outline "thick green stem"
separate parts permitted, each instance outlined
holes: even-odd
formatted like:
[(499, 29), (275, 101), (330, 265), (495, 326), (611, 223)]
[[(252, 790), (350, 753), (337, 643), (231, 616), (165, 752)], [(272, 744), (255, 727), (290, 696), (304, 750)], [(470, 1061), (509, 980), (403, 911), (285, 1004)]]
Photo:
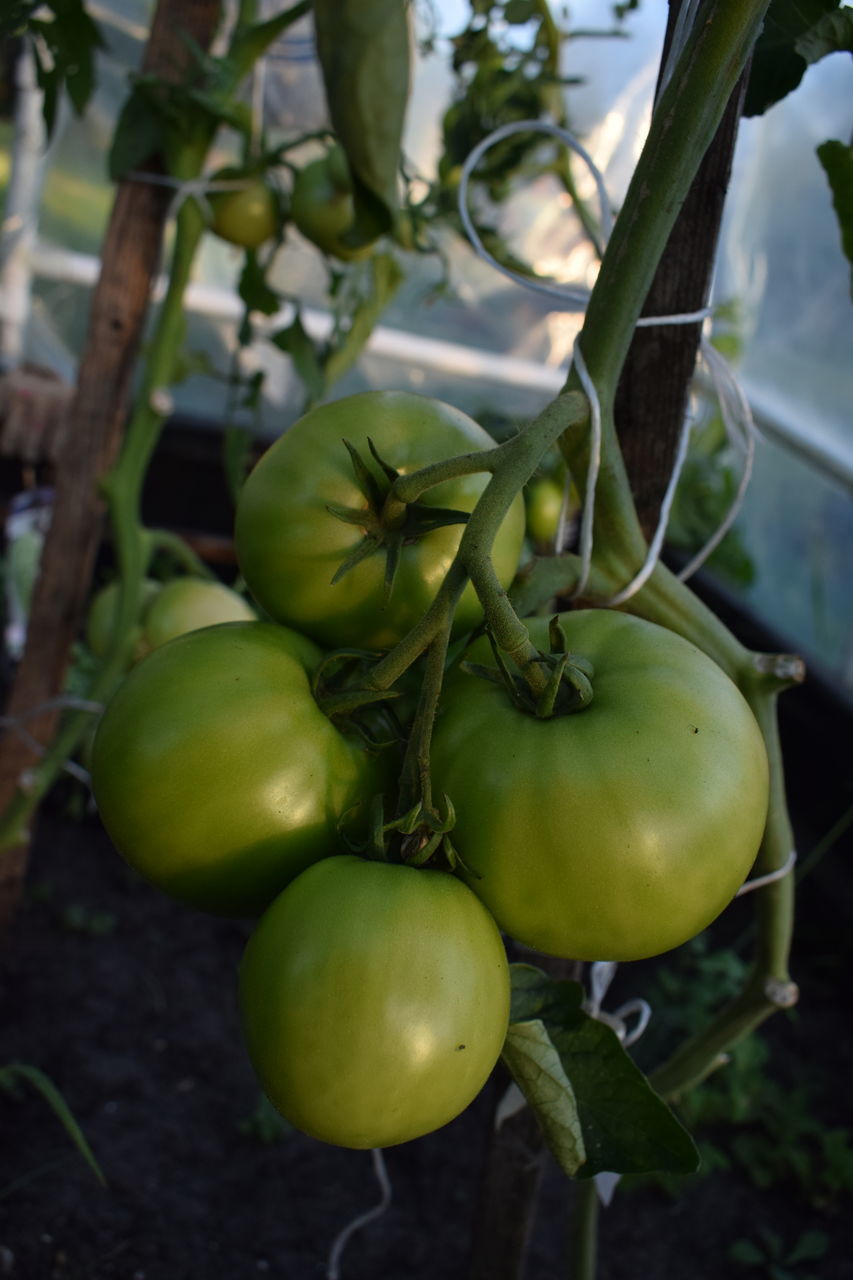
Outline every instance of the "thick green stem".
[(597, 1261), (597, 1246), (599, 1207), (597, 1187), (593, 1179), (582, 1179), (574, 1182), (574, 1202), (569, 1243), (569, 1257), (570, 1261), (569, 1280), (595, 1280)]
[(406, 813), (419, 801), (427, 812), (432, 809), (432, 797), (430, 763), (430, 748), (433, 728), (442, 686), (449, 638), (449, 627), (437, 635), (427, 650), (418, 708), (412, 732), (408, 741), (400, 781), (398, 804), (398, 816)]
[[(491, 552), (495, 537), (514, 500), (535, 469), (545, 452), (563, 435), (578, 428), (587, 418), (588, 408), (585, 396), (576, 391), (558, 397), (530, 424), (517, 435), (486, 455), (468, 455), (448, 461), (448, 469), (442, 469), (442, 480), (461, 472), (451, 470), (453, 463), (461, 462), (463, 469), (480, 460), (476, 470), (492, 470), (492, 465), (481, 460), (491, 458), (494, 467), (492, 476), (465, 526), (456, 556), (435, 599), (423, 618), (374, 668), (368, 682), (370, 688), (388, 689), (424, 651), (441, 631), (450, 625), (458, 600), (470, 577), (477, 588), (488, 622), (495, 622), (512, 650), (521, 646), (523, 659), (534, 655), (524, 650), (526, 628), (520, 623), (491, 566)], [(435, 469), (429, 466), (404, 478), (412, 484), (406, 495), (423, 491), (424, 477), (429, 487)]]
[[(794, 877), (793, 870), (754, 892), (757, 900), (757, 940), (751, 976), (742, 993), (650, 1076), (653, 1086), (665, 1096), (674, 1097), (687, 1091), (724, 1062), (727, 1051), (779, 1008), (789, 1008), (797, 1001), (797, 988), (789, 976), (788, 963), (793, 927)], [(755, 871), (764, 875), (785, 867), (794, 843), (785, 801), (784, 780), (776, 712), (779, 687), (795, 676), (790, 659), (766, 659), (754, 654), (752, 680), (745, 682), (744, 691), (764, 735), (770, 767), (770, 799), (768, 819)]]

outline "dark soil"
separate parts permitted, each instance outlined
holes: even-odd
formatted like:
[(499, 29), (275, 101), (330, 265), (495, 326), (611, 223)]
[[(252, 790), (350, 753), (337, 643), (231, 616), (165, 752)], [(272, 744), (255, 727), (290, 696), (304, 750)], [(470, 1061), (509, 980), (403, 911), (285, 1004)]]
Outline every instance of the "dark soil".
[[(208, 918), (167, 901), (123, 866), (93, 818), (75, 823), (54, 812), (42, 818), (36, 838), (28, 895), (0, 961), (0, 1063), (27, 1062), (47, 1073), (63, 1092), (103, 1167), (109, 1186), (100, 1187), (45, 1104), (28, 1085), (15, 1099), (0, 1092), (0, 1275), (25, 1280), (238, 1280), (265, 1275), (293, 1279), (326, 1277), (328, 1253), (339, 1230), (379, 1198), (369, 1154), (333, 1149), (291, 1132), (268, 1144), (241, 1128), (257, 1109), (258, 1092), (241, 1044), (235, 1003), (235, 971), (249, 925)], [(853, 1226), (841, 1211), (845, 1196), (826, 1196), (819, 1210), (791, 1177), (759, 1189), (743, 1170), (695, 1178), (677, 1199), (655, 1187), (619, 1192), (603, 1217), (600, 1280), (673, 1277), (709, 1280), (751, 1272), (729, 1261), (730, 1244), (764, 1226), (777, 1230), (789, 1250), (809, 1228), (820, 1227), (830, 1239), (824, 1258), (789, 1270), (792, 1277), (853, 1277)], [(441, 1132), (385, 1154), (394, 1200), (383, 1217), (353, 1236), (341, 1260), (341, 1280), (387, 1277), (459, 1280), (464, 1276), (492, 1106), (503, 1082), (498, 1079), (466, 1114)], [(815, 1058), (826, 1065), (826, 1125), (843, 1124), (853, 1058), (848, 1014), (840, 1015), (842, 926), (817, 929), (807, 920), (804, 927), (813, 954), (801, 958), (806, 999), (798, 1022), (783, 1017), (775, 1035), (783, 1070)], [(526, 1271), (528, 1280), (564, 1278), (568, 1183), (548, 1165)]]

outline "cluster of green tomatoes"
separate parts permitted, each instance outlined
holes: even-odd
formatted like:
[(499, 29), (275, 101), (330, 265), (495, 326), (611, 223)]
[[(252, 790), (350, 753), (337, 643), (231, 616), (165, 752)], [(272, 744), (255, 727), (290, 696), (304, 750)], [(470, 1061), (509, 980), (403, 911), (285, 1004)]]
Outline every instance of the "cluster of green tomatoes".
[(353, 182), (342, 147), (335, 146), (297, 171), (287, 202), (263, 171), (257, 172), (237, 167), (226, 167), (213, 176), (210, 198), (211, 228), (221, 238), (241, 248), (256, 249), (278, 235), (288, 217), (304, 237), (325, 253), (345, 262), (356, 261), (372, 253), (372, 245), (351, 245), (345, 236), (354, 219)]
[[(293, 1125), (324, 1141), (359, 1148), (393, 1145), (427, 1133), (456, 1117), (478, 1093), (499, 1058), (509, 1018), (510, 977), (502, 934), (548, 954), (586, 960), (641, 958), (677, 946), (716, 918), (747, 876), (762, 836), (767, 809), (768, 765), (760, 731), (740, 691), (708, 657), (675, 634), (613, 609), (579, 609), (562, 616), (562, 636), (594, 694), (586, 706), (540, 718), (499, 681), (481, 678), (493, 655), (482, 635), (446, 673), (431, 745), (432, 794), (452, 801), (457, 866), (411, 865), (400, 842), (362, 857), (342, 840), (342, 823), (365, 822), (379, 795), (386, 815), (396, 813), (400, 751), (393, 745), (380, 749), (324, 710), (316, 682), (329, 650), (380, 656), (400, 641), (428, 609), (457, 551), (463, 524), (487, 484), (483, 474), (463, 474), (423, 493), (414, 510), (388, 520), (387, 496), (396, 478), (440, 460), (491, 448), (492, 441), (476, 423), (447, 404), (402, 392), (366, 392), (314, 409), (273, 444), (249, 476), (238, 503), (235, 536), (240, 569), (264, 618), (208, 626), (161, 643), (133, 668), (106, 709), (95, 739), (91, 772), (99, 811), (117, 850), (149, 881), (177, 899), (214, 912), (259, 918), (241, 963), (240, 1002), (248, 1052), (268, 1097)], [(492, 548), (492, 564), (504, 589), (516, 572), (526, 528), (520, 497), (509, 510)], [(482, 620), (479, 599), (468, 586), (454, 614), (455, 653)], [(408, 732), (416, 663), (397, 702), (401, 738)], [(547, 652), (549, 622), (531, 619), (531, 639)]]

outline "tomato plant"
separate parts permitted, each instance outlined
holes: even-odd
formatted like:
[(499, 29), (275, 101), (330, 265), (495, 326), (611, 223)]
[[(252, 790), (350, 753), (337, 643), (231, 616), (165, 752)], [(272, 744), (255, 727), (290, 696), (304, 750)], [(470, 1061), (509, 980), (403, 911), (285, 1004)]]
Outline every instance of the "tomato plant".
[(367, 1148), (393, 1145), (421, 1136), (454, 1119), (479, 1092), (499, 1057), (507, 1027), (509, 1010), (508, 966), (499, 932), (480, 902), (460, 881), (445, 873), (337, 855), (306, 870), (275, 900), (258, 924), (245, 952), (239, 981), (243, 1022), (249, 1053), (268, 1096), (287, 1119), (311, 1136), (346, 1147)]
[(309, 676), (320, 658), (312, 643), (287, 629), (258, 622), (235, 622), (192, 632), (166, 643), (136, 666), (111, 700), (95, 736), (92, 765), (93, 788), (103, 822), (119, 853), (149, 881), (180, 900), (223, 914), (256, 914), (303, 868), (334, 849), (336, 820), (347, 808), (381, 790), (380, 765), (358, 742), (343, 735), (321, 712), (310, 691)]
[[(451, 796), (458, 816), (453, 839), (470, 874), (470, 884), (509, 935), (546, 953), (586, 960), (633, 960), (667, 951), (703, 930), (730, 901), (752, 867), (764, 829), (768, 802), (768, 763), (760, 731), (741, 693), (714, 662), (679, 636), (628, 614), (586, 609), (562, 616), (569, 651), (592, 662), (593, 699), (584, 709), (542, 720), (516, 707), (504, 687), (462, 672), (449, 683), (433, 746), (434, 784)], [(531, 624), (531, 636), (547, 647), (546, 623)], [(479, 641), (470, 656), (481, 662), (488, 657), (488, 643)]]
[[(389, 484), (370, 450), (370, 440), (383, 460), (404, 475), (436, 460), (489, 448), (494, 443), (485, 431), (463, 413), (439, 401), (404, 392), (365, 392), (316, 408), (300, 420), (267, 451), (245, 483), (236, 508), (235, 538), (240, 568), (255, 598), (273, 618), (302, 630), (329, 647), (355, 646), (377, 650), (394, 644), (424, 614), (443, 579), (459, 545), (463, 524), (455, 523), (423, 531), (385, 527), (379, 498), (365, 496), (343, 441), (348, 441), (360, 453), (380, 494)], [(427, 491), (422, 500), (427, 519), (436, 508), (470, 513), (487, 483), (483, 475), (463, 475)], [(519, 496), (502, 526), (494, 545), (494, 567), (502, 584), (509, 584), (517, 567), (524, 531), (524, 507)], [(482, 615), (474, 589), (467, 587), (456, 613), (456, 631), (472, 628)], [(396, 540), (400, 555), (390, 595), (386, 598), (387, 548)], [(363, 549), (371, 551), (334, 581), (345, 562)], [(329, 508), (350, 515), (343, 519)]]
[(290, 198), (290, 213), (293, 223), (305, 237), (324, 252), (347, 262), (356, 261), (371, 255), (374, 245), (368, 244), (355, 246), (347, 243), (344, 237), (353, 222), (354, 208), (351, 179), (343, 151), (339, 148), (333, 148), (324, 156), (306, 165), (296, 176)]
[(278, 234), (282, 219), (277, 195), (261, 177), (244, 176), (238, 171), (227, 169), (214, 176), (211, 182), (244, 180), (245, 184), (230, 191), (213, 191), (209, 197), (212, 213), (211, 230), (225, 241), (243, 248), (255, 249)]

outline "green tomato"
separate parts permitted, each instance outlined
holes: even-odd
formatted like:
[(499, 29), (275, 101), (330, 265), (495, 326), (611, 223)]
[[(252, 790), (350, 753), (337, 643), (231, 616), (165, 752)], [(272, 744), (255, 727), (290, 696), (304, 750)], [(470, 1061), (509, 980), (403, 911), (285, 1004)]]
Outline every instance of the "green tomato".
[(342, 238), (352, 225), (355, 213), (351, 182), (342, 150), (336, 147), (325, 156), (308, 164), (296, 176), (290, 199), (290, 212), (293, 223), (305, 237), (324, 252), (346, 262), (356, 261), (370, 256), (374, 245), (350, 246)]
[[(385, 601), (385, 556), (375, 551), (333, 582), (334, 574), (364, 539), (364, 528), (330, 514), (329, 506), (367, 511), (367, 502), (357, 485), (352, 463), (342, 440), (349, 441), (380, 477), (367, 445), (369, 437), (384, 460), (404, 474), (441, 459), (492, 447), (494, 442), (471, 418), (442, 402), (405, 392), (364, 392), (316, 408), (295, 424), (266, 452), (243, 486), (236, 511), (235, 540), (241, 572), (256, 599), (271, 616), (306, 633), (330, 648), (354, 646), (376, 650), (392, 646), (421, 618), (440, 586), (458, 548), (464, 525), (454, 524), (432, 530), (403, 544), (390, 598)], [(524, 506), (519, 496), (502, 524), (494, 545), (493, 564), (504, 587), (512, 580), (519, 560), (524, 531)], [(422, 495), (423, 504), (471, 512), (487, 483), (486, 475), (466, 475), (442, 484)], [(469, 584), (460, 600), (455, 625), (457, 633), (472, 628), (483, 616), (475, 593)]]
[(181, 901), (222, 914), (258, 914), (296, 874), (337, 847), (336, 821), (348, 808), (382, 790), (383, 765), (324, 717), (313, 697), (308, 679), (321, 657), (309, 640), (284, 628), (258, 622), (234, 622), (190, 632), (158, 648), (133, 669), (107, 707), (95, 737), (91, 781), (103, 822), (118, 852), (150, 882)]
[[(85, 624), (85, 636), (88, 646), (97, 657), (105, 657), (108, 652), (117, 615), (119, 596), (119, 582), (114, 580), (97, 592), (92, 599)], [(161, 582), (146, 578), (141, 583), (138, 617), (133, 629), (134, 633), (132, 652), (134, 662), (142, 657), (148, 648), (143, 636), (141, 619), (161, 589)]]
[[(213, 216), (210, 229), (221, 238), (232, 244), (245, 248), (255, 249), (278, 234), (281, 221), (281, 215), (276, 194), (262, 179), (246, 177), (244, 186), (235, 189), (211, 194), (209, 200)], [(240, 173), (228, 170), (214, 177), (233, 181), (241, 177)]]
[[(528, 486), (526, 497), (527, 531), (536, 546), (544, 548), (552, 545), (558, 529), (563, 506), (564, 492), (563, 485), (551, 476), (545, 475), (536, 479)], [(573, 488), (570, 493), (568, 512), (576, 511), (579, 505), (576, 493)]]
[(155, 649), (176, 636), (207, 626), (230, 621), (257, 621), (257, 615), (248, 602), (238, 593), (218, 582), (187, 577), (170, 580), (153, 598), (143, 617), (143, 640), (148, 650)]
[[(453, 841), (471, 874), (470, 883), (505, 931), (526, 945), (554, 955), (585, 960), (632, 960), (665, 952), (699, 933), (723, 910), (747, 876), (761, 842), (768, 806), (768, 762), (760, 730), (741, 692), (713, 661), (678, 635), (627, 614), (588, 609), (562, 616), (569, 650), (592, 661), (594, 700), (583, 710), (541, 721), (517, 708), (502, 687), (460, 672), (448, 682), (433, 744), (433, 784), (437, 794), (448, 793), (457, 812)], [(530, 621), (531, 638), (540, 649), (548, 650), (546, 621)], [(472, 661), (489, 663), (488, 646), (480, 642), (469, 651)]]
[(502, 1048), (509, 1016), (509, 977), (505, 951), (496, 925), (476, 897), (458, 880), (444, 872), (338, 856), (320, 862), (298, 877), (272, 904), (251, 936), (240, 970), (240, 996), (245, 1037), (252, 1062), (271, 1101), (291, 1123), (311, 1136), (340, 1146), (363, 1149), (394, 1145), (422, 1136), (452, 1120), (472, 1101), (489, 1077)]

